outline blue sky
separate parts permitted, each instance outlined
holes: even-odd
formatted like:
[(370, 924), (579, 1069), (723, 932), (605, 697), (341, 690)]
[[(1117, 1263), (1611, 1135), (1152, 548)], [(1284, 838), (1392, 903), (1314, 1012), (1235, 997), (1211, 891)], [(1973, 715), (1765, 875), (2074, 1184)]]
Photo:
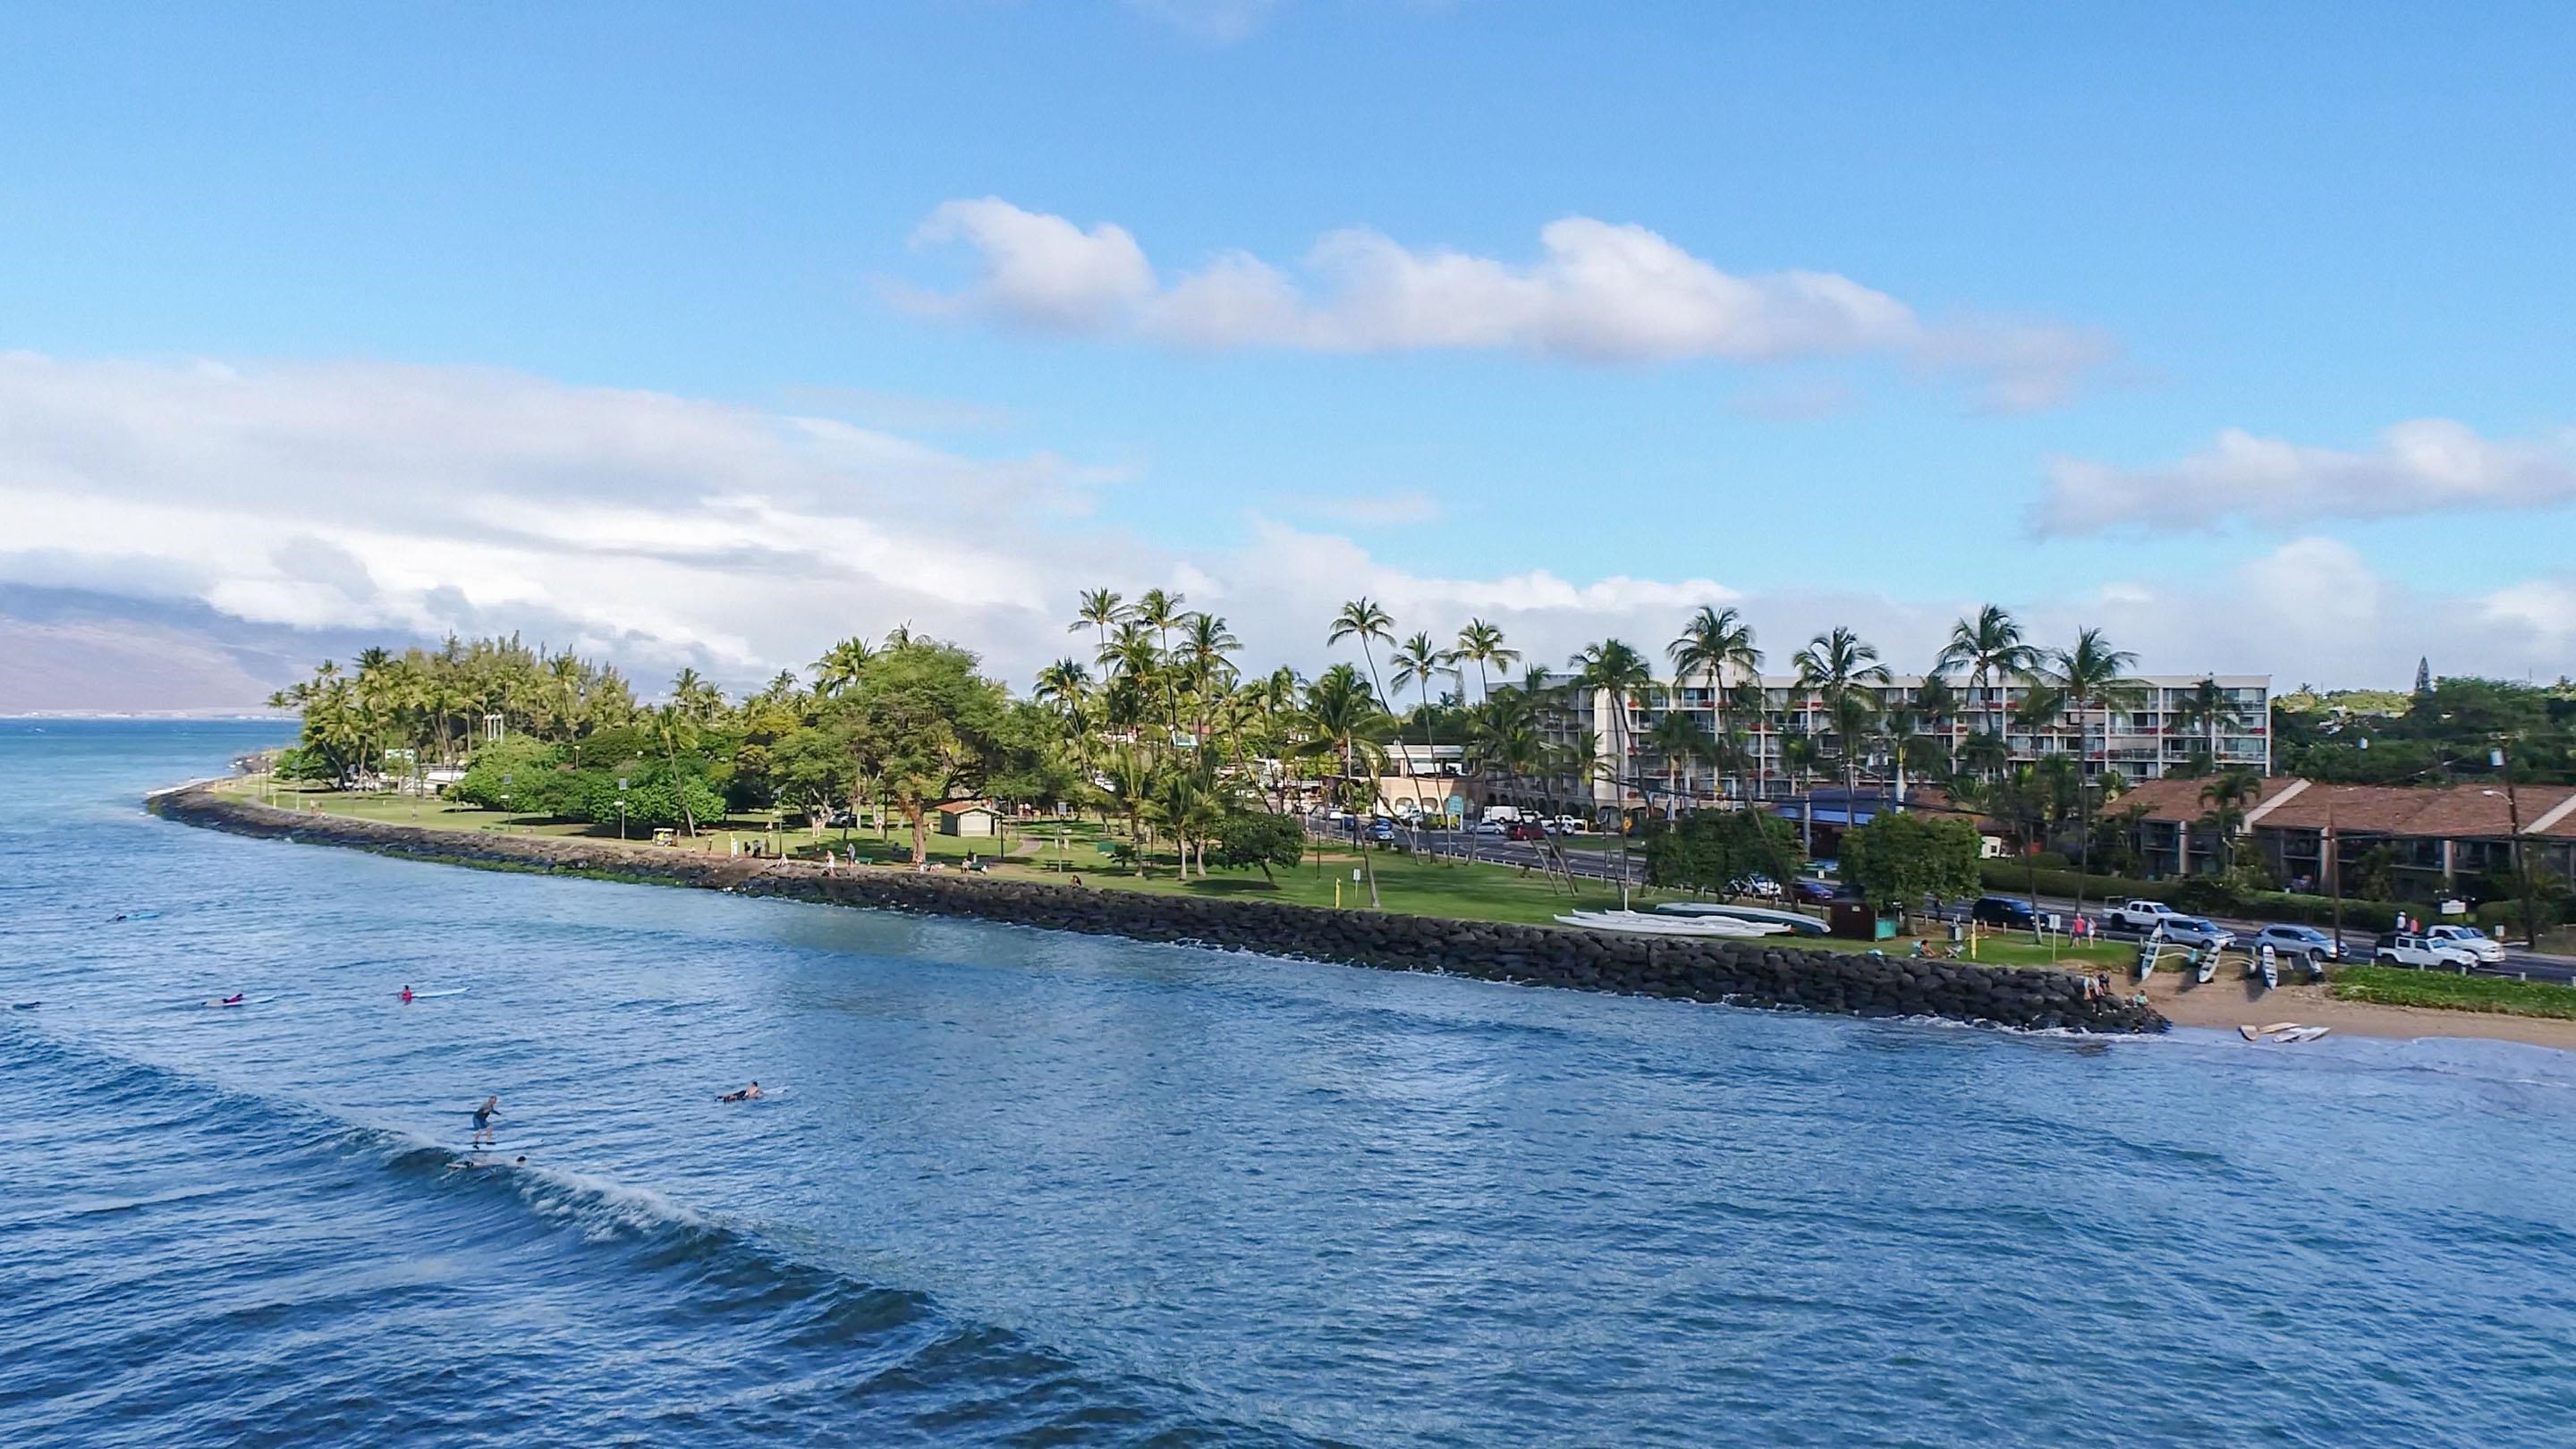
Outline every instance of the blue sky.
[[(1521, 614), (1534, 648), (1617, 630), (1659, 645), (1691, 580), (1732, 591), (1779, 647), (1847, 614), (1904, 659), (1963, 602), (1998, 597), (2049, 625), (2118, 624), (2158, 668), (2388, 675), (2427, 651), (2479, 669), (2560, 674), (2576, 641), (2576, 463), (2570, 459), (2576, 116), (2563, 91), (2576, 10), (2490, 4), (2447, 15), (2345, 6), (1592, 6), (1384, 0), (930, 3), (858, 6), (264, 7), (249, 17), (181, 7), (39, 7), (18, 16), (0, 82), (0, 346), (33, 355), (0, 427), (35, 443), (0, 472), (46, 526), (0, 542), (0, 582), (135, 581), (267, 622), (411, 629), (514, 623), (659, 662), (695, 651), (737, 677), (910, 616), (973, 638), (1015, 672), (1060, 645), (1061, 567), (1088, 556), (1133, 588), (1199, 578), (1256, 645), (1320, 656), (1299, 611), (1375, 584), (1444, 634), (1479, 607)], [(458, 402), (445, 431), (605, 389), (767, 417), (833, 415), (934, 451), (973, 480), (925, 498), (919, 474), (868, 477), (812, 507), (934, 553), (973, 539), (1032, 583), (1020, 597), (821, 570), (830, 615), (778, 628), (769, 605), (632, 626), (608, 600), (506, 588), (502, 559), (440, 518), (347, 518), (309, 501), (241, 535), (285, 542), (242, 577), (140, 521), (223, 492), (196, 461), (301, 447), (313, 490), (383, 488), (419, 439), (366, 433), (367, 386), (447, 388), (457, 374), (510, 376), (535, 398)], [(1458, 252), (1532, 285), (1544, 228), (1571, 217), (1638, 229), (1728, 279), (1827, 273), (1904, 314), (1857, 344), (1803, 331), (1749, 359), (1740, 330), (1703, 330), (1676, 355), (1593, 330), (1582, 289), (1479, 342), (1426, 342), (1307, 258), (1322, 237), (1361, 228), (1412, 258)], [(996, 255), (971, 227), (921, 239), (942, 205), (979, 199), (1131, 238), (1153, 275), (1068, 327), (989, 287)], [(1160, 309), (1174, 284), (1239, 251), (1299, 292), (1294, 322), (1179, 336)], [(460, 463), (496, 493), (543, 505), (568, 472), (595, 505), (633, 455), (561, 457), (517, 443)], [(2003, 406), (1955, 348), (2010, 327), (2073, 350), (2040, 405)], [(210, 362), (260, 388), (247, 440), (215, 406), (193, 444), (167, 389)], [(2229, 465), (2170, 475), (2234, 430), (2290, 451), (2260, 467), (2279, 497), (2245, 517)], [(2063, 459), (2102, 480), (2075, 526), (2033, 527)], [(2422, 419), (2466, 479), (2377, 455), (2382, 431)], [(677, 529), (708, 496), (763, 491), (757, 473), (647, 493)], [(1354, 587), (1243, 577), (1245, 557), (1286, 554)], [(117, 548), (83, 542), (80, 500), (115, 502)], [(170, 430), (149, 464), (97, 442), (124, 427)], [(1429, 298), (1455, 327), (1492, 317), (1494, 292)], [(314, 550), (360, 563), (348, 587), (307, 588)], [(1578, 591), (1563, 608), (1507, 587), (1535, 570)], [(1579, 593), (1615, 578), (1670, 582), (1672, 591)]]

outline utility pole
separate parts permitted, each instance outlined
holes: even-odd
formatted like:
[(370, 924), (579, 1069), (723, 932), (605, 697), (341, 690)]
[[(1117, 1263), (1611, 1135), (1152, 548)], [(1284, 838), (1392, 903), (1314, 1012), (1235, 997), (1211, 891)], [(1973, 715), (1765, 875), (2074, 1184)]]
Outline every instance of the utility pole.
[(2492, 753), (2492, 762), (2502, 770), (2508, 803), (2509, 827), (2509, 851), (2528, 949), (2537, 950), (2539, 946), (2533, 884), (2525, 868), (2524, 849), (2510, 755), (2510, 735), (2499, 736), (2499, 745)]
[(2327, 804), (2322, 867), (2327, 873), (2332, 900), (2332, 931), (2336, 957), (2340, 962), (2342, 951), (2342, 900), (2340, 888), (2340, 841), (2335, 826), (2333, 799), (2329, 796)]

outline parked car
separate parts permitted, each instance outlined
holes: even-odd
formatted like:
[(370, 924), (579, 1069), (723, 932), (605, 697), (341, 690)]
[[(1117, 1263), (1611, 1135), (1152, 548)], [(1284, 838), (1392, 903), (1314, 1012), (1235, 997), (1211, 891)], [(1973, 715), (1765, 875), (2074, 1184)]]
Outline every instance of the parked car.
[(2028, 902), (2010, 897), (1986, 896), (1978, 899), (1970, 909), (1970, 916), (1976, 923), (2000, 928), (2030, 930), (2036, 928), (2036, 915)]
[(2341, 952), (2333, 938), (2325, 932), (2309, 926), (2276, 924), (2263, 927), (2245, 942), (2247, 949), (2257, 952), (2265, 945), (2270, 945), (2280, 957), (2294, 961), (2304, 961), (2312, 966), (2341, 959)]
[(2180, 914), (2164, 902), (2142, 899), (2130, 899), (2119, 902), (2104, 913), (2104, 919), (2112, 928), (2148, 934), (2164, 923)]
[(1507, 824), (1507, 840), (1515, 842), (1543, 842), (1546, 838), (1544, 832), (1537, 826), (1527, 821), (1516, 820)]
[(2501, 941), (2487, 936), (2478, 927), (2461, 925), (2435, 925), (2423, 933), (2427, 939), (2445, 942), (2469, 951), (2480, 964), (2500, 964), (2507, 953)]
[(1837, 899), (1837, 889), (1830, 882), (1802, 877), (1791, 884), (1791, 898), (1802, 904), (1825, 904)]
[(1588, 824), (1579, 818), (1571, 815), (1559, 815), (1549, 822), (1549, 826), (1555, 833), (1566, 834), (1585, 834), (1590, 833)]
[(2198, 949), (2219, 950), (2239, 943), (2235, 932), (2219, 926), (2207, 918), (2174, 914), (2164, 918), (2162, 924), (2162, 939), (2169, 943)]
[(1381, 816), (1371, 821), (1368, 828), (1370, 838), (1381, 843), (1391, 843), (1397, 836), (1397, 827), (1392, 819)]
[(1766, 876), (1757, 874), (1741, 878), (1729, 884), (1727, 893), (1736, 896), (1746, 896), (1766, 900), (1778, 900), (1783, 894), (1780, 884)]
[(1474, 828), (1473, 833), (1481, 837), (1501, 838), (1507, 835), (1510, 825), (1504, 820), (1487, 817), (1478, 821)]
[(2466, 948), (2451, 942), (2407, 933), (2391, 933), (2378, 937), (2372, 959), (2379, 964), (2454, 970), (2478, 965), (2475, 955)]

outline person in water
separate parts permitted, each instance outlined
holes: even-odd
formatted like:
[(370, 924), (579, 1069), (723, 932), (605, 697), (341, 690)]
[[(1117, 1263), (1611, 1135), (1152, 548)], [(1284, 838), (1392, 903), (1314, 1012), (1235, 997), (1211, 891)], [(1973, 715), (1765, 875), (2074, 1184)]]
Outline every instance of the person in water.
[(414, 1002), (414, 994), (411, 988), (406, 983), (398, 993), (399, 1000), (406, 1005)]
[(763, 1099), (764, 1094), (758, 1082), (754, 1080), (747, 1087), (721, 1095), (718, 1101), (729, 1103)]
[(474, 1130), (470, 1146), (496, 1145), (491, 1120), (497, 1113), (497, 1095), (490, 1096), (472, 1113)]
[(223, 998), (207, 1000), (204, 1004), (209, 1007), (225, 1007), (242, 1004), (246, 1001), (246, 993), (236, 993), (231, 996)]
[(525, 1167), (528, 1161), (524, 1155), (518, 1155), (511, 1164), (504, 1164), (496, 1160), (475, 1158), (456, 1161), (449, 1163), (446, 1170), (452, 1172), (464, 1170), (471, 1168), (484, 1169), (499, 1168), (505, 1166)]

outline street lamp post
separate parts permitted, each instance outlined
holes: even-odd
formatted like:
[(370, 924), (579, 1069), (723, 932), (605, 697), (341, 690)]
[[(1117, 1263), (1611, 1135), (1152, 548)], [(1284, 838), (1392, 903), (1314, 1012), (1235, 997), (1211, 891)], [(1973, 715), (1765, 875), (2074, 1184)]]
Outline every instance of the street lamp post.
[(617, 782), (617, 804), (619, 824), (619, 838), (622, 842), (627, 839), (626, 826), (626, 792), (628, 788), (628, 778), (620, 777)]

